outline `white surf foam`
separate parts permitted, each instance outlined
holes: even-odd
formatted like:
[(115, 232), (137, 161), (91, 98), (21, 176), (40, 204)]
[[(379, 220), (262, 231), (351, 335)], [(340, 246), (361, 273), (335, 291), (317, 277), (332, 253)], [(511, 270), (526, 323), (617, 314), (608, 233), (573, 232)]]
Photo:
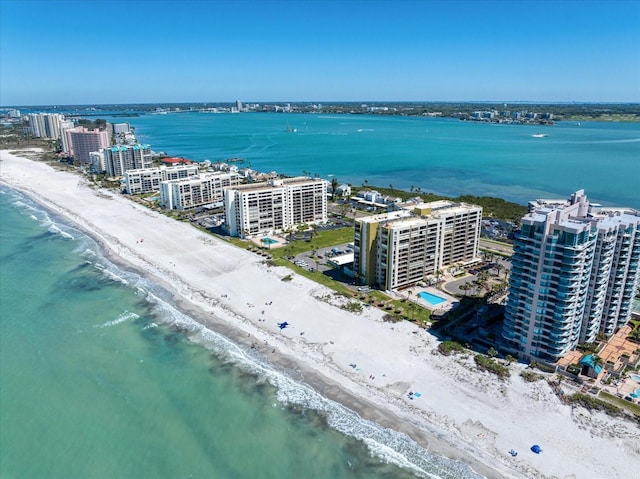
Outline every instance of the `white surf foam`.
[(96, 326), (100, 328), (104, 328), (114, 326), (133, 319), (136, 319), (140, 316), (135, 313), (126, 311), (120, 315), (115, 319)]

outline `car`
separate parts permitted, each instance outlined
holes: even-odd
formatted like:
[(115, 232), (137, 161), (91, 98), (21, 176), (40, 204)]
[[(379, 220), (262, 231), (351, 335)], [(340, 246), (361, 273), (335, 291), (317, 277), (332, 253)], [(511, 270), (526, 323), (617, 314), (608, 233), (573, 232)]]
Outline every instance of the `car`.
[(370, 290), (370, 287), (368, 286), (360, 286), (356, 289), (359, 291), (361, 291), (361, 292)]
[(321, 254), (317, 255), (317, 256), (319, 259), (323, 259), (323, 255), (319, 255)]

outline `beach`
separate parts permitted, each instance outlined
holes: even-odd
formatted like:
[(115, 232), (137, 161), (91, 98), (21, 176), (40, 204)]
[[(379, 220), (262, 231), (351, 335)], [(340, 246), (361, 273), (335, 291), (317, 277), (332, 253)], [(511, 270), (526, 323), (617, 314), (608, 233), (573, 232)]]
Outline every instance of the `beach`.
[[(486, 477), (633, 478), (640, 467), (640, 431), (637, 424), (562, 405), (546, 382), (525, 383), (517, 374), (525, 365), (512, 366), (512, 378), (506, 382), (476, 370), (472, 357), (445, 357), (436, 352), (438, 341), (427, 331), (409, 323), (384, 323), (382, 311), (366, 306), (361, 314), (350, 313), (338, 307), (346, 300), (327, 289), (284, 268), (272, 267), (261, 257), (132, 202), (116, 192), (93, 188), (82, 176), (61, 171), (2, 150), (0, 158), (0, 180), (68, 219), (96, 239), (114, 262), (143, 274), (173, 292), (175, 305), (186, 314), (287, 371), (292, 378), (308, 384), (323, 395), (384, 426), (405, 433), (433, 453), (466, 462), (476, 472)], [(538, 455), (528, 449), (538, 443), (544, 451)], [(520, 452), (515, 458), (508, 454), (511, 448)], [(286, 321), (290, 326), (281, 330), (277, 324)]]

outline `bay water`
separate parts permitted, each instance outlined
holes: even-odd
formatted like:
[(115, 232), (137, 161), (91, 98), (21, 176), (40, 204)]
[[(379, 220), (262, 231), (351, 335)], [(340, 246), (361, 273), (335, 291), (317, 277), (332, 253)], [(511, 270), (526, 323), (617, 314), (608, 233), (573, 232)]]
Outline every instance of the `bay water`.
[[(150, 114), (127, 119), (135, 129), (139, 141), (150, 144), (153, 150), (198, 161), (219, 161), (233, 157), (245, 158), (246, 162), (239, 165), (267, 172), (274, 171), (290, 176), (308, 174), (358, 185), (364, 184), (430, 192), (454, 197), (465, 194), (498, 197), (521, 204), (540, 198), (566, 198), (577, 189), (584, 189), (590, 200), (610, 206), (625, 206), (640, 209), (640, 124), (608, 122), (559, 122), (554, 125), (532, 125), (480, 123), (441, 118), (365, 115), (337, 115), (270, 113), (209, 114), (191, 113)], [(123, 122), (123, 118), (110, 118), (114, 122)]]
[(172, 307), (168, 293), (134, 272), (112, 265), (92, 239), (14, 190), (2, 187), (0, 197), (0, 478), (90, 479), (95, 478), (291, 478), (308, 477), (316, 479), (429, 477), (434, 479), (478, 477), (463, 464), (431, 455), (404, 435), (377, 426), (298, 383), (225, 338), (207, 330)]

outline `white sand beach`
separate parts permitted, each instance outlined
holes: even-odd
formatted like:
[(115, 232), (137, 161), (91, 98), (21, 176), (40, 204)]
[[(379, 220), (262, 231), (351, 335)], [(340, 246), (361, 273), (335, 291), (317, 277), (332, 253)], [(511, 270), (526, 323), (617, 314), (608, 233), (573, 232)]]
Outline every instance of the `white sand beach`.
[[(248, 348), (253, 344), (268, 360), (300, 372), (305, 382), (327, 397), (335, 399), (365, 417), (387, 427), (406, 433), (432, 452), (468, 463), (476, 472), (490, 478), (591, 478), (628, 479), (640, 475), (640, 429), (636, 423), (563, 405), (545, 381), (526, 383), (518, 376), (523, 365), (512, 365), (512, 378), (504, 383), (489, 373), (477, 371), (472, 358), (445, 357), (436, 352), (437, 340), (427, 331), (409, 323), (384, 323), (382, 311), (367, 306), (361, 314), (350, 313), (335, 306), (342, 300), (331, 291), (287, 269), (268, 266), (261, 257), (139, 205), (112, 191), (93, 189), (81, 175), (55, 170), (49, 166), (2, 151), (0, 155), (0, 182), (29, 194), (32, 198), (69, 219), (101, 243), (115, 262), (137, 270), (173, 291), (177, 308)], [(529, 450), (532, 444), (539, 444), (544, 452), (535, 454)], [(291, 326), (281, 331), (276, 324), (286, 320)], [(420, 397), (409, 399), (408, 392), (420, 392)], [(511, 448), (520, 452), (515, 458), (508, 454)], [(281, 280), (292, 273), (292, 281)]]

